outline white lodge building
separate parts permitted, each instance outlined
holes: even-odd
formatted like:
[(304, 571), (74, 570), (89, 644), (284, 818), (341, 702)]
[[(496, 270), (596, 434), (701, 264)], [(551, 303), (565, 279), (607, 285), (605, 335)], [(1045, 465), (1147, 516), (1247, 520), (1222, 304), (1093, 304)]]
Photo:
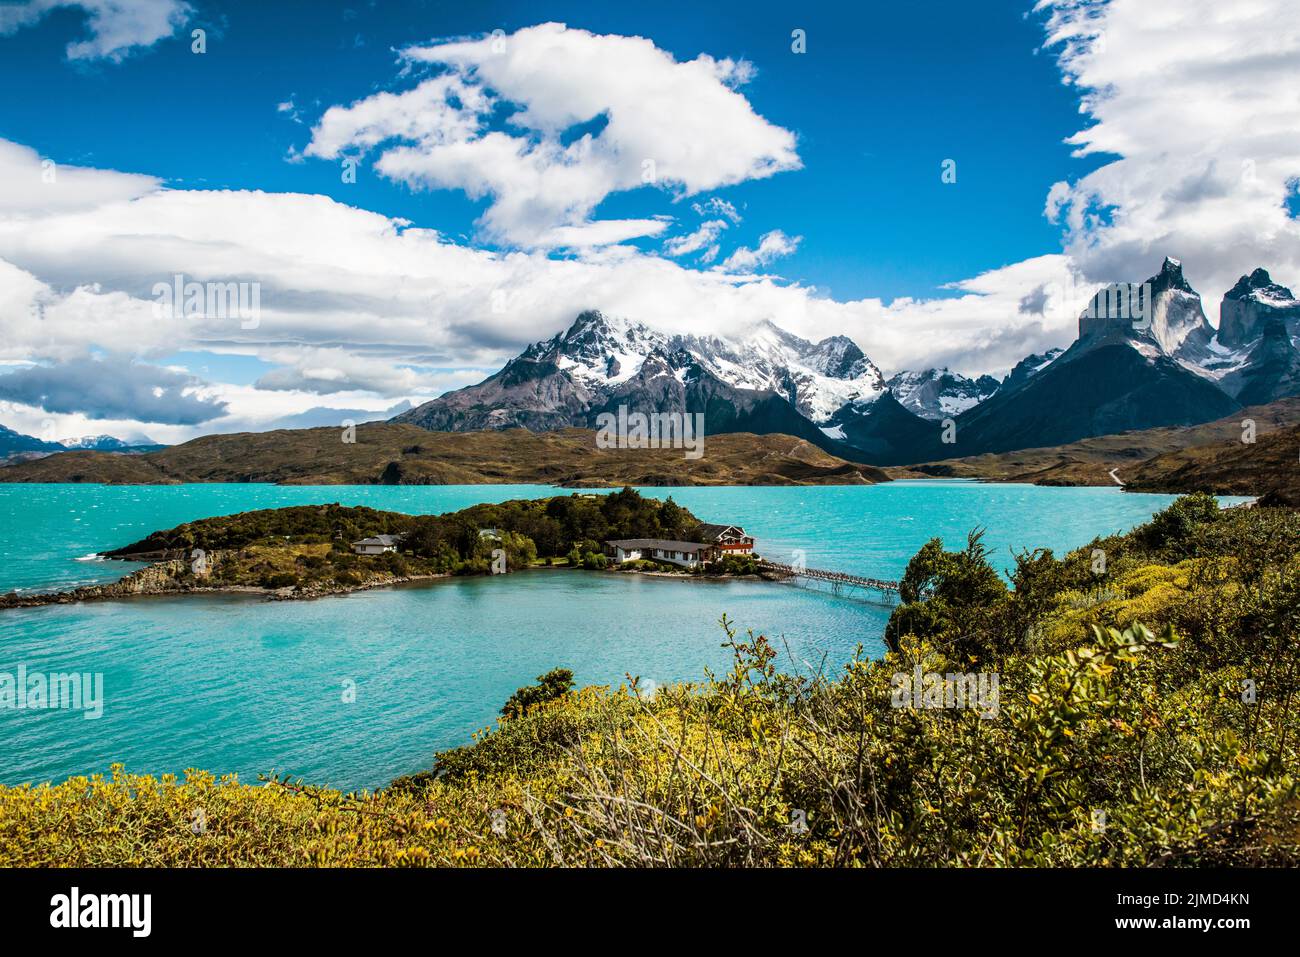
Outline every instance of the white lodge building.
[(706, 560), (700, 555), (711, 547), (705, 544), (653, 539), (631, 539), (629, 540), (611, 540), (604, 543), (608, 553), (616, 563), (646, 559), (671, 563), (694, 568)]
[(355, 554), (374, 555), (396, 551), (400, 536), (385, 534), (363, 539), (350, 544)]
[(654, 539), (609, 540), (604, 543), (607, 555), (616, 563), (646, 559), (674, 564), (689, 568), (694, 568), (729, 555), (745, 556), (753, 553), (755, 539), (745, 534), (744, 529), (736, 526), (706, 524), (699, 527), (705, 541), (701, 543)]

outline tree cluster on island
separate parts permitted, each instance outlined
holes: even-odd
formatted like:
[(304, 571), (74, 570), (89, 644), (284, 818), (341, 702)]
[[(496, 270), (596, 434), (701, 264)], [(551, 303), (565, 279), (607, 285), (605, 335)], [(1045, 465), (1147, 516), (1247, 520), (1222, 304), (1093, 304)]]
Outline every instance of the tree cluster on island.
[[(515, 570), (537, 564), (605, 568), (602, 542), (612, 538), (664, 538), (696, 542), (700, 520), (670, 497), (663, 501), (644, 496), (631, 487), (609, 494), (584, 493), (483, 504), (440, 515), (415, 515), (340, 504), (304, 505), (251, 511), (185, 523), (106, 553), (109, 558), (182, 559), (178, 578), (218, 586), (252, 586), (275, 589), (324, 590), (355, 587), (391, 579), (491, 573), (497, 549), (504, 553), (504, 570)], [(372, 556), (353, 553), (352, 542), (378, 535), (397, 536), (397, 550)], [(195, 568), (190, 558), (202, 554), (204, 563)]]

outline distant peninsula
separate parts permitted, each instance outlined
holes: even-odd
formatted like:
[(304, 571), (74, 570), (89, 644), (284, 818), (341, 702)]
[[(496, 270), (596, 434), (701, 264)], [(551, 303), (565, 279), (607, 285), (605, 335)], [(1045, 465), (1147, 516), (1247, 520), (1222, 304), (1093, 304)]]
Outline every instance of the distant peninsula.
[(883, 470), (837, 458), (803, 439), (777, 434), (727, 433), (707, 436), (702, 458), (687, 460), (680, 449), (599, 449), (594, 431), (573, 428), (539, 434), (521, 428), (478, 432), (434, 432), (401, 423), (367, 423), (350, 431), (333, 427), (207, 436), (145, 454), (126, 455), (89, 451), (62, 452), (0, 468), (0, 481), (14, 483), (101, 483), (105, 484), (266, 483), (289, 485), (381, 484), (386, 485), (540, 484), (574, 488), (616, 488), (624, 486), (811, 485), (859, 485), (890, 481)]

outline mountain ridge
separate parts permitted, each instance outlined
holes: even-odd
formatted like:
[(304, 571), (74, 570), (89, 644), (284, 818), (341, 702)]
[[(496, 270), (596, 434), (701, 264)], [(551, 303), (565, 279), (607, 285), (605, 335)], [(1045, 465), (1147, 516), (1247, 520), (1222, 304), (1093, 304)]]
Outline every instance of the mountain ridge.
[[(751, 327), (743, 340), (662, 334), (641, 323), (587, 310), (567, 330), (532, 345), (483, 382), (435, 398), (393, 419), (431, 429), (458, 431), (520, 426), (536, 430), (594, 426), (596, 415), (624, 405), (637, 412), (703, 412), (706, 432), (780, 432), (801, 437), (842, 458), (890, 467), (953, 451), (976, 454), (1054, 445), (1114, 432), (1212, 421), (1246, 404), (1264, 403), (1300, 390), (1300, 358), (1287, 323), (1300, 324), (1300, 305), (1260, 267), (1242, 278), (1224, 298), (1224, 309), (1234, 316), (1230, 346), (1221, 342), (1179, 260), (1166, 256), (1156, 273), (1142, 283), (1113, 284), (1098, 291), (1079, 317), (1077, 339), (1068, 347), (1025, 357), (999, 382), (990, 375), (971, 379), (944, 368), (897, 372), (887, 378), (854, 341), (840, 334), (811, 343), (765, 319)], [(956, 430), (941, 431), (952, 420)]]
[(130, 443), (107, 434), (95, 435), (60, 441), (48, 441), (20, 433), (0, 424), (0, 466), (7, 461), (26, 459), (62, 451), (83, 450), (109, 451), (127, 454), (156, 450), (165, 447), (155, 443)]
[(296, 484), (540, 484), (573, 487), (621, 487), (625, 485), (768, 485), (869, 484), (890, 480), (882, 470), (833, 457), (807, 441), (785, 435), (729, 434), (706, 437), (706, 455), (700, 460), (687, 460), (680, 449), (599, 449), (594, 432), (576, 429), (536, 432), (523, 429), (470, 432), (431, 432), (407, 424), (365, 423), (355, 426), (355, 442), (342, 442), (340, 429), (333, 427), (205, 436), (154, 452), (134, 455), (86, 451), (60, 452), (0, 469), (0, 482), (143, 484), (170, 484), (214, 482)]

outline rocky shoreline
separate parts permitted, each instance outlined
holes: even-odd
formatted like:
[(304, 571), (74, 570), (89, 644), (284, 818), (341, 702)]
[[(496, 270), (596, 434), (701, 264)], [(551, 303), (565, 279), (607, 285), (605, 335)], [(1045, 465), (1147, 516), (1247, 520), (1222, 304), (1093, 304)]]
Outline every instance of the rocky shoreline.
[(386, 576), (352, 585), (333, 584), (327, 587), (319, 586), (272, 589), (249, 585), (202, 585), (179, 579), (190, 566), (186, 561), (169, 560), (154, 563), (130, 573), (116, 582), (78, 587), (67, 591), (23, 593), (11, 592), (0, 596), (0, 609), (27, 608), (151, 596), (228, 593), (258, 595), (269, 601), (293, 601), (308, 600), (413, 582), (451, 577), (445, 574), (426, 574), (403, 576)]
[[(97, 585), (83, 586), (65, 591), (24, 593), (10, 592), (0, 596), (0, 610), (118, 600), (136, 597), (223, 593), (257, 595), (269, 601), (302, 601), (410, 583), (454, 577), (448, 574), (425, 574), (402, 576), (386, 576), (352, 585), (313, 586), (272, 589), (249, 585), (201, 585), (179, 578), (189, 567), (189, 562), (177, 559), (156, 562), (128, 574), (118, 581)], [(711, 581), (731, 580), (781, 581), (781, 576), (770, 573), (731, 575), (700, 576), (689, 573), (610, 568), (608, 572), (675, 579)]]

